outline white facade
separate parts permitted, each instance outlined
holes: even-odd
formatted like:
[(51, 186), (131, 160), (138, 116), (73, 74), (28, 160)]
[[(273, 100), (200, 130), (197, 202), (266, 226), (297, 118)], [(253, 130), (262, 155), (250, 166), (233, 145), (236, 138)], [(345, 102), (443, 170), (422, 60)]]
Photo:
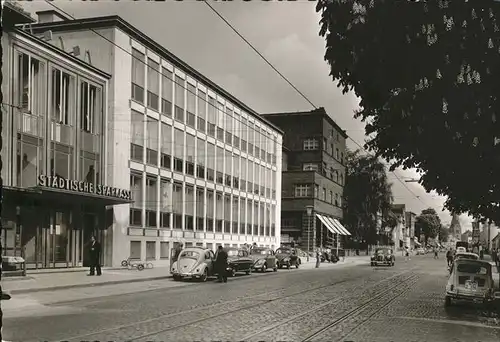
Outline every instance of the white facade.
[[(66, 46), (79, 46), (81, 51), (86, 51), (81, 58), (91, 58), (92, 64), (112, 75), (108, 92), (108, 115), (106, 176), (108, 184), (118, 188), (131, 189), (135, 203), (115, 206), (112, 230), (107, 246), (106, 265), (118, 266), (122, 260), (130, 257), (167, 263), (174, 243), (181, 242), (187, 245), (200, 245), (215, 249), (217, 245), (236, 246), (251, 243), (276, 248), (280, 245), (282, 133), (233, 98), (221, 96), (221, 91), (181, 65), (159, 51), (153, 51), (116, 26), (97, 30), (114, 43), (112, 44), (88, 29), (53, 31), (53, 42), (63, 41)], [(254, 153), (250, 153), (250, 146), (257, 146)], [(138, 62), (136, 58), (143, 59), (144, 63)]]

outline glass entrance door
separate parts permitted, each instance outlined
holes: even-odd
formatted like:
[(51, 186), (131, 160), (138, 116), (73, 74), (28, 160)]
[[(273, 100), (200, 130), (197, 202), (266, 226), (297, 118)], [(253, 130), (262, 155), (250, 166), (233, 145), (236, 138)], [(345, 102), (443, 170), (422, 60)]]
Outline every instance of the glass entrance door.
[(69, 267), (70, 260), (70, 245), (69, 243), (71, 238), (69, 224), (69, 212), (57, 211), (48, 211), (48, 218), (41, 231), (41, 246), (42, 268), (46, 268)]

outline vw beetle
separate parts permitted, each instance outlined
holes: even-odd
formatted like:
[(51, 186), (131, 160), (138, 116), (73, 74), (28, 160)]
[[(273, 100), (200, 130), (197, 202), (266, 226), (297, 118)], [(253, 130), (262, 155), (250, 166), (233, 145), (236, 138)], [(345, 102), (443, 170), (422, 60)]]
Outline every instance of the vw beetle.
[(215, 256), (212, 250), (200, 247), (189, 247), (182, 250), (177, 261), (172, 264), (171, 269), (171, 273), (174, 280), (178, 281), (184, 279), (195, 279), (204, 282), (210, 277), (215, 275), (214, 270)]
[(277, 260), (273, 250), (269, 248), (263, 247), (253, 247), (250, 251), (250, 256), (253, 260), (253, 264), (252, 269), (258, 271), (265, 272), (269, 269), (273, 269), (274, 272), (276, 272), (278, 268)]
[(301, 262), (295, 249), (286, 247), (280, 247), (280, 248), (276, 250), (276, 256), (277, 260), (278, 268), (285, 268), (289, 269), (293, 266), (297, 267), (298, 269)]
[(235, 276), (237, 272), (245, 272), (247, 275), (251, 273), (254, 261), (249, 255), (248, 251), (245, 249), (240, 249), (234, 247), (230, 248), (227, 248), (226, 251), (228, 255), (228, 266), (227, 270), (229, 275), (233, 277)]

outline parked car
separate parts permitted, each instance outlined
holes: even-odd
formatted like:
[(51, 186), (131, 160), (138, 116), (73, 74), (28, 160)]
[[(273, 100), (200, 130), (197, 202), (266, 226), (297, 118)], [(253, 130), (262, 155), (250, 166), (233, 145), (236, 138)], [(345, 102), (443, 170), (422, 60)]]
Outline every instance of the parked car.
[(205, 282), (210, 277), (215, 275), (214, 270), (215, 256), (212, 250), (200, 247), (189, 247), (182, 250), (177, 261), (172, 264), (171, 269), (171, 274), (173, 275), (173, 279), (177, 281), (184, 279), (196, 279)]
[(459, 300), (490, 305), (500, 300), (500, 291), (495, 285), (493, 278), (492, 265), (487, 261), (467, 259), (455, 259), (450, 276), (446, 287), (445, 306), (450, 306), (453, 300)]
[(269, 248), (263, 247), (255, 247), (250, 250), (250, 256), (254, 262), (252, 269), (258, 271), (265, 272), (269, 269), (274, 269), (272, 270), (276, 272), (278, 268), (277, 260), (274, 251)]
[(229, 275), (233, 277), (239, 272), (245, 272), (247, 275), (251, 273), (252, 267), (254, 263), (253, 259), (249, 255), (248, 251), (246, 249), (230, 248), (226, 249), (228, 256), (228, 266), (227, 270)]
[(296, 266), (294, 267), (299, 268), (301, 261), (297, 254), (297, 253), (293, 248), (283, 247), (279, 247), (281, 248), (277, 249), (275, 254), (277, 259), (278, 268), (285, 268), (290, 269), (291, 266)]
[(462, 252), (458, 253), (458, 251), (455, 255), (454, 259), (456, 260), (459, 259), (463, 259), (478, 260), (480, 259), (478, 254), (466, 252)]
[(416, 251), (416, 255), (425, 255), (426, 253), (425, 249), (423, 248), (417, 248)]
[(390, 266), (394, 266), (395, 264), (395, 257), (393, 252), (392, 249), (388, 248), (376, 248), (375, 252), (371, 258), (371, 266), (386, 265)]

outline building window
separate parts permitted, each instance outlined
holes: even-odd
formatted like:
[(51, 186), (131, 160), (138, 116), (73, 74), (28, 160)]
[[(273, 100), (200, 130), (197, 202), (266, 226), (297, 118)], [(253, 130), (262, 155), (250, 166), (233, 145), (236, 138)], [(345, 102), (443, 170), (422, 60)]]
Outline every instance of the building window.
[(201, 231), (205, 230), (204, 229), (204, 217), (205, 197), (205, 193), (203, 188), (197, 188), (196, 191), (196, 230)]
[(341, 154), (340, 160), (341, 164), (344, 164), (344, 154), (342, 151)]
[(172, 210), (172, 183), (167, 179), (161, 179), (160, 186), (160, 228), (170, 228), (170, 214)]
[(241, 137), (240, 143), (240, 147), (241, 151), (246, 152), (247, 152), (247, 146), (248, 132), (247, 119), (242, 116), (242, 120), (240, 125), (241, 129), (241, 134), (240, 139)]
[(185, 85), (184, 87), (185, 82), (181, 77), (177, 76), (175, 76), (175, 118), (176, 120), (184, 123), (184, 109), (185, 89)]
[(158, 133), (159, 125), (158, 121), (147, 117), (147, 121), (146, 126), (147, 124), (146, 155), (146, 163), (156, 166), (158, 165)]
[(326, 201), (326, 190), (324, 187), (322, 190), (322, 195), (321, 200)]
[(101, 88), (91, 84), (84, 81), (80, 83), (80, 129), (88, 133), (95, 134), (99, 134), (99, 129), (97, 129), (101, 126), (102, 106), (102, 93)]
[(130, 251), (129, 253), (130, 259), (139, 260), (141, 259), (141, 241), (130, 241)]
[(22, 187), (32, 187), (37, 185), (39, 175), (42, 174), (43, 167), (42, 169), (43, 161), (42, 163), (43, 149), (43, 140), (25, 135), (19, 135), (17, 151), (17, 186)]
[(340, 175), (340, 184), (343, 185), (344, 183), (344, 177), (342, 173)]
[(314, 187), (314, 197), (319, 199), (319, 186), (316, 184)]
[(161, 168), (171, 169), (171, 165), (172, 143), (172, 127), (162, 122), (161, 127)]
[(332, 203), (334, 203), (334, 198), (333, 191), (330, 191), (330, 203), (334, 204)]
[(231, 187), (232, 185), (232, 154), (230, 151), (226, 150), (224, 150), (225, 168), (225, 179), (224, 181), (225, 185)]
[(144, 151), (143, 147), (144, 145), (144, 114), (137, 112), (132, 110), (131, 119), (132, 128), (131, 151), (131, 160), (137, 161), (143, 163)]
[(214, 191), (212, 190), (208, 190), (208, 188), (206, 192), (207, 198), (207, 211), (206, 218), (207, 216), (206, 227), (206, 231), (211, 232), (215, 231), (214, 230), (214, 220), (215, 216), (214, 211), (215, 202)]
[(224, 125), (225, 117), (224, 106), (223, 104), (218, 102), (217, 105), (217, 139), (223, 142), (224, 140)]
[(27, 54), (21, 53), (18, 56), (18, 68), (19, 72), (18, 77), (18, 86), (19, 88), (17, 92), (18, 99), (17, 104), (23, 112), (36, 116), (42, 115), (45, 111), (44, 107), (45, 103), (46, 76), (44, 63), (43, 63)]
[(144, 103), (144, 98), (145, 76), (145, 55), (137, 50), (132, 48), (132, 96), (131, 94), (132, 99), (140, 103)]
[(239, 149), (240, 147), (240, 138), (241, 134), (240, 129), (240, 122), (241, 118), (240, 117), (236, 111), (233, 111), (233, 146)]
[(146, 241), (146, 260), (156, 260), (156, 241)]
[(239, 215), (238, 211), (238, 207), (239, 201), (238, 197), (233, 196), (232, 205), (232, 233), (234, 234), (238, 234), (238, 215)]
[(247, 204), (246, 215), (247, 213), (246, 220), (247, 225), (246, 228), (246, 234), (248, 235), (252, 235), (253, 215), (253, 205), (252, 200), (247, 200)]
[(316, 139), (307, 139), (303, 141), (303, 149), (306, 150), (318, 150), (319, 148), (319, 141)]
[(303, 165), (303, 170), (306, 171), (318, 171), (318, 164), (316, 163), (306, 163), (304, 164)]
[(225, 140), (226, 144), (231, 145), (232, 145), (233, 135), (232, 136), (233, 128), (232, 126), (233, 122), (233, 112), (231, 109), (227, 109), (226, 107), (225, 122), (225, 127), (226, 133)]
[(176, 229), (182, 229), (182, 216), (184, 200), (182, 184), (174, 182), (173, 187), (173, 197), (172, 201), (173, 213), (173, 228)]
[(186, 185), (185, 188), (185, 203), (186, 201), (185, 210), (185, 229), (188, 230), (194, 230), (194, 213), (195, 215), (194, 208), (195, 201), (194, 192), (194, 187), (190, 185)]
[(73, 148), (62, 144), (55, 143), (51, 143), (51, 158), (50, 163), (51, 175), (59, 177), (66, 179), (73, 179)]
[(311, 189), (311, 185), (307, 184), (298, 184), (300, 185), (295, 185), (294, 191), (295, 193), (295, 197), (311, 197), (312, 194)]
[(254, 172), (254, 164), (251, 160), (247, 160), (248, 170), (247, 188), (247, 192), (249, 193), (253, 193)]
[(188, 83), (187, 88), (186, 97), (187, 95), (187, 125), (194, 128), (196, 123), (196, 118), (195, 114), (196, 110), (196, 87)]
[(133, 201), (130, 206), (130, 211), (129, 224), (133, 226), (142, 226), (142, 214), (143, 194), (142, 175), (134, 173), (131, 173), (130, 178), (130, 187), (132, 195)]
[(195, 136), (194, 136), (190, 134), (186, 134), (186, 174), (190, 175), (194, 175), (195, 169), (195, 154), (196, 150), (195, 145)]
[(247, 159), (246, 159), (242, 157), (241, 160), (241, 175), (239, 180), (240, 184), (240, 190), (242, 191), (246, 191), (247, 170)]
[(221, 184), (225, 183), (224, 182), (223, 172), (224, 170), (224, 151), (221, 147), (217, 147), (216, 162), (216, 183)]
[(172, 94), (173, 90), (172, 83), (173, 77), (173, 73), (164, 68), (162, 68), (162, 104), (161, 113), (168, 116), (172, 117)]
[(198, 106), (198, 110), (197, 127), (198, 131), (200, 131), (204, 133), (206, 132), (206, 111), (207, 113), (206, 107), (207, 103), (206, 102), (206, 93), (199, 90), (198, 91), (198, 95), (197, 100)]
[(157, 111), (159, 110), (159, 83), (160, 67), (158, 63), (148, 58), (148, 74), (147, 81), (148, 85), (147, 94), (147, 106)]
[(246, 205), (246, 201), (244, 198), (240, 198), (239, 201), (239, 206), (240, 204), (239, 211), (239, 219), (240, 223), (239, 234), (243, 235), (245, 234), (245, 230), (246, 224), (245, 225), (246, 217), (246, 211), (247, 207)]
[(340, 160), (340, 155), (339, 150), (340, 149), (336, 148), (336, 153), (335, 158), (338, 160)]
[(80, 152), (80, 171), (78, 175), (78, 179), (86, 182), (91, 183), (98, 184), (100, 180), (100, 172), (99, 174), (100, 166), (100, 161), (99, 154), (89, 152), (82, 150)]
[(216, 127), (217, 114), (216, 113), (217, 106), (215, 98), (214, 98), (210, 96), (208, 98), (208, 117), (207, 119), (208, 123), (207, 132), (209, 136), (215, 137)]
[(339, 204), (339, 195), (337, 194), (335, 194), (335, 206), (337, 206), (338, 208)]
[(233, 181), (233, 186), (235, 189), (239, 189), (240, 169), (239, 161), (240, 161), (239, 155), (233, 154), (232, 157), (233, 171), (232, 169)]
[(183, 172), (184, 157), (183, 153), (184, 147), (184, 132), (176, 128), (175, 130), (174, 128), (174, 170), (178, 172)]
[(207, 165), (206, 174), (207, 180), (212, 181), (212, 183), (215, 179), (215, 167), (216, 161), (215, 163), (216, 158), (215, 153), (215, 145), (211, 143), (207, 142), (207, 148), (206, 159)]
[(63, 125), (72, 125), (73, 122), (75, 102), (75, 81), (74, 77), (56, 68), (52, 68), (51, 77), (51, 106), (52, 120), (57, 123)]
[(220, 233), (222, 233), (223, 229), (224, 210), (223, 206), (224, 204), (223, 197), (222, 193), (218, 192), (216, 194), (216, 223), (215, 232)]
[(228, 234), (231, 233), (231, 195), (225, 194), (224, 197), (224, 233)]
[(157, 205), (158, 201), (157, 198), (157, 180), (155, 176), (146, 176), (146, 199), (145, 203), (146, 211), (146, 227), (157, 227), (156, 217), (157, 217)]
[(160, 259), (169, 259), (169, 242), (167, 241), (160, 241)]
[(205, 179), (205, 153), (205, 140), (201, 139), (202, 138), (197, 138), (197, 142), (196, 149), (197, 153), (196, 155), (197, 169), (196, 174), (197, 178), (204, 179)]

